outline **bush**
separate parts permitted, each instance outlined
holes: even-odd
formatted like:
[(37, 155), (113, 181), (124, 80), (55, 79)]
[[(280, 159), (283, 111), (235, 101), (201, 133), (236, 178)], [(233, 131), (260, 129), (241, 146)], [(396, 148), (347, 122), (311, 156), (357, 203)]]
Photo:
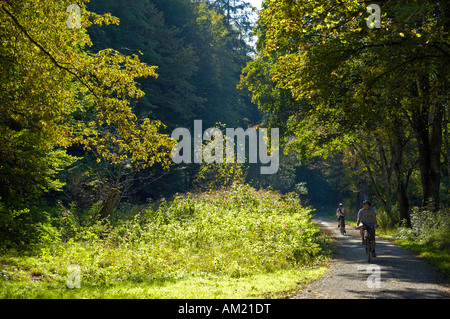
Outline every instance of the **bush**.
[(0, 205), (0, 253), (4, 253), (10, 249), (29, 252), (38, 250), (42, 247), (60, 241), (60, 232), (56, 230), (52, 222), (51, 214), (47, 212), (44, 208), (36, 207), (17, 209), (6, 208), (4, 205)]
[(407, 228), (405, 227), (401, 228), (400, 233), (401, 238), (421, 244), (430, 245), (438, 249), (450, 248), (450, 209), (443, 209), (437, 212), (433, 212), (428, 210), (421, 210), (416, 207), (412, 209), (411, 216), (411, 228)]
[(397, 206), (394, 206), (389, 213), (383, 210), (377, 210), (377, 220), (379, 225), (384, 228), (390, 229), (398, 225), (398, 222), (400, 219), (399, 211)]
[(63, 242), (58, 245), (49, 245), (41, 250), (38, 256), (28, 259), (27, 263), (36, 265), (36, 271), (41, 277), (63, 282), (67, 276), (66, 270), (69, 264), (80, 264), (84, 283), (104, 284), (122, 280), (138, 281), (149, 280), (165, 280), (191, 274), (212, 274), (239, 277), (301, 267), (315, 263), (324, 254), (319, 226), (312, 221), (310, 209), (301, 206), (297, 195), (293, 193), (284, 196), (276, 192), (263, 190), (258, 191), (246, 185), (235, 184), (229, 189), (198, 194), (187, 194), (177, 195), (170, 201), (164, 200), (144, 206), (124, 206), (112, 215), (110, 221), (99, 221), (89, 224), (83, 223), (71, 209), (62, 209), (54, 222)]

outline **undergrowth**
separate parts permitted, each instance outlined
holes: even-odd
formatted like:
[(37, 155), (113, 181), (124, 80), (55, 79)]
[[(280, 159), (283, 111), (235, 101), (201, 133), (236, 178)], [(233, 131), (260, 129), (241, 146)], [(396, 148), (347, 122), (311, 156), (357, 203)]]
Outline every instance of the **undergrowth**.
[[(254, 296), (291, 289), (300, 281), (307, 281), (320, 275), (325, 269), (316, 267), (328, 256), (328, 240), (311, 219), (311, 210), (302, 206), (296, 194), (281, 195), (276, 192), (254, 189), (244, 184), (236, 184), (228, 189), (197, 194), (181, 194), (168, 201), (164, 199), (144, 206), (126, 205), (117, 210), (108, 220), (98, 220), (94, 209), (87, 215), (62, 207), (52, 219), (52, 241), (40, 246), (38, 250), (26, 254), (11, 249), (0, 257), (0, 296), (5, 298), (24, 297), (108, 297), (120, 295), (116, 290), (133, 291), (137, 293), (125, 293), (123, 297), (164, 298), (179, 296), (180, 290), (189, 296), (207, 298)], [(66, 280), (72, 275), (68, 271), (69, 265), (80, 265), (81, 289), (70, 290), (66, 288)], [(290, 278), (284, 285), (274, 284), (272, 290), (266, 283), (248, 284), (258, 276), (264, 277), (266, 282), (275, 282), (286, 276)], [(232, 285), (233, 293), (225, 289), (211, 289), (232, 282), (242, 288)], [(189, 285), (193, 290), (197, 289), (198, 293), (189, 293)], [(168, 290), (162, 294), (161, 286)], [(179, 286), (177, 290), (166, 288)]]

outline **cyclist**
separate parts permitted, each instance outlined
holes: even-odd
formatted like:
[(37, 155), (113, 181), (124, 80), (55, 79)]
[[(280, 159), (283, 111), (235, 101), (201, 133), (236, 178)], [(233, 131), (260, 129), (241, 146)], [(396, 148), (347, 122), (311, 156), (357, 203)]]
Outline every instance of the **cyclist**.
[[(370, 227), (375, 227), (373, 228), (368, 228), (369, 234), (372, 240), (372, 257), (376, 257), (375, 248), (375, 230), (378, 226), (376, 215), (375, 211), (371, 207), (371, 203), (368, 199), (363, 202), (363, 207), (358, 213), (357, 222), (356, 224), (358, 228), (361, 223)], [(360, 229), (360, 232), (362, 240), (361, 245), (364, 245), (364, 229)]]
[(337, 208), (336, 214), (338, 221), (338, 228), (341, 227), (341, 219), (342, 221), (343, 232), (346, 233), (345, 228), (345, 217), (346, 213), (342, 203), (340, 203), (339, 206), (338, 210)]

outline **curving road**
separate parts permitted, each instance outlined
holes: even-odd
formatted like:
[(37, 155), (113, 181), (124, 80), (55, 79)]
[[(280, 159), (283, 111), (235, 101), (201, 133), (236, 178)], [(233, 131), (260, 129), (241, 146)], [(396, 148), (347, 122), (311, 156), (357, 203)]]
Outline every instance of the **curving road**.
[(332, 262), (330, 269), (322, 278), (310, 284), (300, 292), (290, 298), (295, 299), (357, 299), (380, 298), (384, 299), (397, 298), (415, 299), (438, 298), (450, 299), (450, 288), (439, 273), (426, 261), (421, 257), (395, 244), (377, 237), (377, 257), (372, 259), (372, 263), (368, 264), (364, 254), (364, 247), (360, 245), (361, 239), (358, 231), (348, 225), (346, 237), (340, 234), (336, 221), (319, 216), (314, 218), (335, 238), (338, 245), (336, 260)]

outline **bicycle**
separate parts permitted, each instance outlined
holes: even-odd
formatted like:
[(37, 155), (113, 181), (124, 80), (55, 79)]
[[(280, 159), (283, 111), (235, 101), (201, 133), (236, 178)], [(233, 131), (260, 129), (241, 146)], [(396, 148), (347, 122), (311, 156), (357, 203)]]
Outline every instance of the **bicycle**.
[(372, 254), (374, 250), (372, 248), (372, 239), (369, 233), (368, 229), (372, 229), (376, 228), (374, 226), (370, 226), (363, 224), (363, 225), (359, 227), (357, 225), (356, 229), (364, 229), (365, 231), (364, 237), (365, 251), (367, 257), (368, 263), (371, 263)]
[(346, 231), (345, 230), (345, 220), (343, 216), (339, 217), (338, 219), (340, 231), (341, 234), (345, 236)]

